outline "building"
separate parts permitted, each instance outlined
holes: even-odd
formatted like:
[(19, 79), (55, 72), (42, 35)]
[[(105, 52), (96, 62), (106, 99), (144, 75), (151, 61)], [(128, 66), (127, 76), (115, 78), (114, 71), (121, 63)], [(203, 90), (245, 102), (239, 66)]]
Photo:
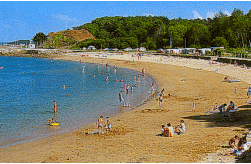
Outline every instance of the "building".
[(170, 54), (184, 54), (185, 53), (185, 49), (183, 48), (180, 48), (176, 49), (166, 49), (166, 52)]
[(224, 47), (210, 47), (210, 48), (212, 52), (216, 49), (218, 48), (224, 50)]
[(211, 53), (211, 48), (200, 48), (202, 49), (198, 49), (198, 50), (200, 53), (205, 55), (206, 53), (206, 51), (210, 51)]
[(130, 47), (128, 47), (122, 50), (126, 51), (132, 51), (132, 48)]
[(28, 46), (28, 49), (35, 49), (36, 47), (35, 41), (34, 43), (31, 39), (30, 42)]
[(88, 48), (88, 50), (96, 50), (95, 46), (90, 45)]
[(144, 52), (146, 51), (146, 48), (145, 47), (141, 47), (140, 46), (139, 51)]

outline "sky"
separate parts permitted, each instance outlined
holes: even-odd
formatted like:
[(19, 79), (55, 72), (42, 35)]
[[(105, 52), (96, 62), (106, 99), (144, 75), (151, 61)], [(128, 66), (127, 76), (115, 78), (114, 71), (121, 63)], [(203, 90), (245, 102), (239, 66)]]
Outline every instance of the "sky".
[(244, 14), (248, 13), (251, 8), (251, 1), (0, 1), (0, 42), (7, 42), (24, 39), (32, 39), (36, 33), (42, 32), (47, 35), (50, 32), (56, 32), (65, 30), (88, 23), (97, 18), (108, 16), (121, 16), (125, 17), (130, 16), (164, 16), (170, 19), (175, 19), (180, 17), (183, 19), (194, 19), (201, 18), (199, 19), (213, 18), (215, 13), (219, 13), (221, 11), (230, 16), (234, 9), (235, 8), (242, 10)]

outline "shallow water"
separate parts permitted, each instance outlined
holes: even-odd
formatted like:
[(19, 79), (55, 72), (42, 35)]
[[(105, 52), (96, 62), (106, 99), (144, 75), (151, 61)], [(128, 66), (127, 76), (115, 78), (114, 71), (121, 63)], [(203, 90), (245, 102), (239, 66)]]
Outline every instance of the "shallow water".
[[(0, 122), (0, 147), (8, 146), (31, 140), (38, 139), (69, 131), (96, 121), (100, 115), (108, 116), (112, 116), (131, 109), (140, 104), (149, 96), (150, 86), (152, 82), (152, 78), (148, 76), (143, 77), (140, 75), (140, 82), (138, 86), (133, 88), (133, 92), (126, 93), (124, 90), (124, 84), (135, 85), (134, 76), (141, 73), (135, 71), (121, 68), (114, 69), (113, 66), (106, 68), (104, 66), (97, 64), (70, 62), (65, 61), (33, 58), (7, 57), (0, 57), (0, 67), (5, 67), (0, 70), (0, 113), (1, 117)], [(127, 104), (132, 105), (129, 107), (124, 107), (118, 106), (118, 93), (123, 90), (123, 97)], [(57, 127), (48, 126), (47, 121), (54, 117), (61, 125)], [(55, 117), (52, 108), (53, 110), (53, 100), (55, 100), (58, 106), (58, 111)], [(123, 78), (126, 82), (115, 82), (115, 78), (119, 79)], [(110, 80), (107, 83), (105, 80), (108, 75)], [(61, 87), (65, 84), (66, 88)]]

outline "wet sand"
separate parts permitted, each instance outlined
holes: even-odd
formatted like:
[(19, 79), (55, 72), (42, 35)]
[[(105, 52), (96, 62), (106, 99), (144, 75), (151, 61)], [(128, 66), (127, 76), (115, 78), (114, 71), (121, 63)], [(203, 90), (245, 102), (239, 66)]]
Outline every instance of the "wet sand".
[[(143, 56), (140, 61), (127, 55), (114, 55), (103, 58), (89, 57), (93, 55), (82, 57), (78, 54), (73, 54), (69, 55), (63, 55), (60, 59), (104, 64), (108, 62), (113, 66), (115, 64), (119, 67), (129, 68), (139, 71), (145, 68), (147, 74), (154, 77), (157, 81), (160, 89), (165, 88), (165, 95), (171, 94), (163, 100), (163, 108), (159, 107), (158, 103), (155, 99), (129, 112), (124, 112), (122, 107), (120, 110), (121, 114), (111, 118), (113, 133), (101, 135), (87, 134), (90, 132), (97, 129), (95, 124), (91, 124), (69, 133), (64, 134), (0, 149), (0, 162), (24, 162), (28, 163), (33, 162), (37, 163), (42, 162), (61, 162), (65, 163), (92, 162), (112, 163), (129, 162), (158, 163), (156, 162), (173, 163), (196, 162), (203, 158), (206, 154), (214, 152), (218, 150), (226, 150), (222, 146), (227, 145), (229, 139), (237, 134), (240, 135), (250, 127), (251, 116), (250, 107), (245, 104), (247, 100), (246, 92), (250, 82), (246, 77), (249, 70), (244, 70), (237, 68), (232, 69), (239, 69), (237, 74), (230, 72), (232, 66), (224, 66), (218, 65), (208, 66), (208, 61), (183, 59), (166, 59), (163, 57), (151, 57)], [(225, 103), (229, 104), (230, 100), (234, 101), (235, 105), (241, 107), (234, 117), (229, 118), (205, 114), (205, 112), (212, 108), (217, 101), (220, 104)], [(181, 118), (185, 121), (187, 133), (170, 137), (165, 137), (159, 136), (162, 123), (166, 125), (169, 121), (174, 126), (178, 125)], [(222, 82), (226, 75), (230, 76), (229, 78), (239, 79), (243, 81), (236, 83), (230, 83)], [(192, 111), (194, 101), (196, 104), (195, 111)], [(189, 68), (191, 63), (197, 67)], [(237, 95), (233, 94), (236, 87), (237, 89)], [(183, 60), (187, 60), (186, 63), (179, 63)], [(202, 70), (208, 68), (212, 71)], [(221, 72), (222, 70), (229, 71), (229, 72)]]

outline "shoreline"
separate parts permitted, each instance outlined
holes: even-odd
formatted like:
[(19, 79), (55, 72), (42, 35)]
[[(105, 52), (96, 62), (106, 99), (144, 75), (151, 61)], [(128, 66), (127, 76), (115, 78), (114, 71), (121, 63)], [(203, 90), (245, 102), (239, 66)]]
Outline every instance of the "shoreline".
[[(94, 61), (97, 62), (104, 62), (109, 61), (112, 63), (119, 63), (115, 65), (134, 68), (140, 72), (143, 65), (146, 69), (146, 73), (150, 72), (149, 75), (154, 77), (159, 83), (160, 88), (165, 87), (169, 93), (176, 93), (176, 97), (172, 96), (164, 100), (164, 108), (159, 110), (158, 105), (153, 99), (148, 103), (136, 108), (135, 110), (127, 112), (112, 118), (112, 122), (116, 128), (121, 127), (125, 129), (124, 134), (108, 136), (100, 136), (82, 135), (83, 131), (90, 128), (94, 128), (94, 125), (89, 125), (70, 133), (72, 142), (79, 142), (83, 144), (83, 149), (75, 144), (71, 150), (78, 152), (83, 155), (77, 155), (68, 151), (65, 153), (60, 151), (59, 147), (66, 150), (64, 146), (60, 146), (58, 139), (66, 141), (67, 135), (57, 136), (47, 139), (53, 145), (56, 141), (57, 151), (54, 150), (54, 146), (46, 145), (43, 147), (50, 148), (52, 154), (37, 147), (45, 141), (34, 142), (25, 144), (23, 149), (18, 145), (5, 150), (13, 151), (19, 155), (13, 160), (8, 153), (3, 153), (5, 154), (3, 162), (80, 162), (82, 158), (86, 162), (101, 162), (105, 160), (108, 162), (170, 162), (174, 163), (179, 162), (193, 162), (197, 161), (203, 157), (208, 153), (221, 149), (218, 145), (223, 143), (223, 140), (227, 140), (231, 136), (235, 134), (236, 127), (226, 129), (221, 127), (211, 128), (207, 128), (207, 122), (198, 122), (191, 117), (203, 116), (205, 110), (214, 105), (215, 99), (210, 98), (208, 94), (204, 95), (200, 90), (201, 86), (198, 88), (194, 87), (193, 76), (199, 75), (206, 78), (205, 74), (209, 76), (215, 76), (219, 79), (223, 79), (224, 75), (206, 72), (202, 70), (191, 69), (186, 67), (173, 66), (165, 65), (161, 63), (135, 61), (137, 64), (133, 62), (125, 62), (125, 60), (118, 59), (114, 60), (101, 58)], [(183, 135), (170, 138), (160, 137), (156, 136), (160, 130), (161, 124), (166, 123), (166, 118), (175, 125), (180, 119), (185, 117), (189, 131)], [(101, 146), (98, 141), (102, 141), (107, 140), (112, 143), (105, 144), (112, 156), (108, 157), (101, 153), (101, 157), (93, 157), (92, 153), (97, 149), (92, 145)], [(28, 144), (35, 144), (38, 152), (42, 157), (37, 156), (33, 158), (27, 156), (23, 157), (20, 154), (24, 153), (23, 150), (32, 146)], [(219, 86), (223, 87), (221, 90), (231, 94), (231, 88), (235, 85), (242, 88), (248, 85), (244, 83), (236, 83), (225, 88), (224, 84), (217, 82)], [(64, 60), (69, 59), (79, 61), (79, 59), (83, 59), (92, 63), (94, 59), (87, 57), (82, 57), (72, 56)], [(188, 89), (181, 92), (175, 88), (185, 89), (183, 85), (189, 86), (191, 90), (197, 90), (189, 94)], [(196, 101), (196, 107), (198, 111), (192, 113), (190, 103)], [(234, 96), (223, 97), (217, 96), (217, 98), (227, 102), (230, 98), (234, 100)], [(130, 142), (138, 141), (139, 145), (135, 147), (140, 151), (135, 150)], [(213, 143), (215, 139), (219, 137), (222, 132), (226, 134), (220, 137), (221, 141), (217, 141)], [(214, 93), (207, 84), (203, 88), (210, 91), (210, 93)], [(243, 104), (242, 99), (236, 99), (238, 106)], [(172, 147), (175, 154), (164, 151)], [(123, 155), (115, 150), (121, 150), (123, 148), (124, 153), (130, 153)], [(200, 83), (205, 83), (202, 78), (195, 77)], [(186, 78), (186, 82), (180, 82), (184, 75)], [(195, 130), (202, 126), (200, 134)], [(180, 159), (180, 155), (186, 155), (186, 158)], [(147, 129), (142, 129), (141, 121)], [(203, 145), (195, 139), (203, 140)], [(83, 141), (89, 142), (87, 148)], [(89, 151), (89, 156), (82, 154)], [(181, 74), (174, 76), (178, 70)], [(245, 93), (246, 89), (237, 92)], [(173, 73), (171, 74), (165, 71), (167, 69)], [(205, 139), (209, 139), (209, 143), (205, 143)], [(101, 152), (106, 151), (102, 146)], [(170, 114), (176, 118), (169, 118)], [(163, 78), (167, 76), (173, 79)], [(147, 146), (147, 150), (141, 147)], [(121, 156), (121, 160), (115, 158)], [(209, 138), (207, 133), (212, 134)], [(149, 119), (152, 123), (149, 126)], [(150, 158), (147, 155), (150, 151)], [(152, 66), (150, 71), (148, 66)], [(182, 74), (187, 69), (189, 71)], [(74, 157), (65, 158), (72, 155)], [(142, 140), (147, 142), (143, 144)], [(122, 142), (122, 145), (116, 146)], [(186, 147), (189, 151), (184, 150)], [(3, 150), (0, 149), (1, 155)], [(220, 91), (216, 93), (222, 94)], [(157, 148), (153, 148), (154, 144)], [(183, 148), (181, 153), (180, 148)], [(146, 156), (142, 154), (147, 153)], [(149, 111), (145, 109), (151, 109)], [(180, 109), (181, 107), (185, 110)], [(213, 83), (208, 83), (212, 85)], [(69, 147), (70, 145), (66, 143)], [(57, 152), (58, 150), (61, 154)]]

